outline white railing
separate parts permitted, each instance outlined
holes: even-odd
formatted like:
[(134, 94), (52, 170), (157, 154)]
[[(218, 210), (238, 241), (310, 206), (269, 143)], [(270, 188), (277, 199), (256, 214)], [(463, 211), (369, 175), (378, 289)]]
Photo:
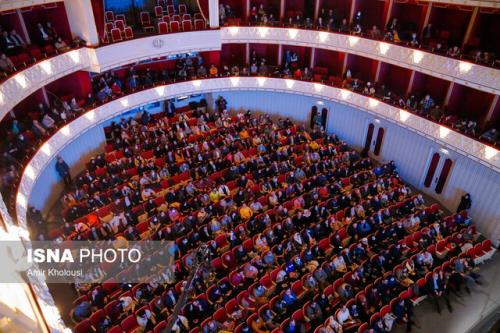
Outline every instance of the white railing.
[(261, 27), (228, 27), (217, 30), (213, 30), (151, 36), (117, 43), (97, 48), (82, 48), (59, 55), (35, 64), (11, 77), (0, 85), (0, 121), (16, 105), (35, 91), (65, 75), (81, 70), (99, 72), (143, 60), (188, 52), (197, 52), (215, 50), (221, 50), (221, 43), (260, 43), (298, 45), (351, 53), (416, 70), (437, 77), (469, 86), (489, 93), (500, 94), (500, 70), (401, 46), (348, 35), (308, 30)]
[(322, 31), (289, 28), (253, 27), (229, 27), (221, 29), (222, 43), (258, 43), (296, 45), (330, 50), (354, 54), (403, 67), (468, 86), (476, 89), (495, 94), (500, 94), (500, 71), (494, 68), (483, 66), (477, 64), (435, 54), (390, 43), (355, 36)]

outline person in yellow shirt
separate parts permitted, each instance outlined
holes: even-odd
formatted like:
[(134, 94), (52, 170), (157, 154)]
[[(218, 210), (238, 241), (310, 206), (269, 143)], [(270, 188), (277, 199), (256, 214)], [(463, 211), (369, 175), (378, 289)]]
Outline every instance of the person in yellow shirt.
[(213, 188), (209, 195), (210, 200), (214, 203), (218, 203), (221, 197), (221, 195), (218, 190), (217, 188)]
[(251, 208), (249, 207), (244, 203), (242, 207), (241, 207), (239, 211), (241, 219), (245, 221), (246, 221), (250, 219), (253, 215), (253, 212)]
[(310, 148), (313, 150), (317, 150), (319, 148), (319, 144), (315, 141), (312, 141), (310, 144)]

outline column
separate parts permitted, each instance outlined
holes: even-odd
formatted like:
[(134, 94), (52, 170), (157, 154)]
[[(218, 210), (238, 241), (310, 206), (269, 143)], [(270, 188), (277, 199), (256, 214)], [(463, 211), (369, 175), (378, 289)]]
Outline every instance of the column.
[(318, 18), (320, 9), (320, 0), (315, 0), (314, 15), (314, 22), (316, 22)]
[(386, 14), (384, 25), (383, 29), (384, 28), (385, 28), (391, 19), (392, 12), (393, 6), (393, 1), (395, 0), (388, 0), (390, 1), (386, 2), (388, 4), (387, 10), (385, 10), (385, 16)]
[(91, 3), (91, 0), (82, 0), (78, 1), (70, 0), (65, 0), (64, 3), (67, 16), (71, 31), (73, 37), (78, 36), (87, 41), (87, 45), (95, 45), (99, 44), (99, 38), (95, 22), (94, 15)]
[(283, 57), (283, 49), (282, 44), (279, 44), (278, 51), (278, 65), (280, 66), (282, 65)]
[(245, 48), (246, 46), (245, 53), (246, 64), (251, 65), (250, 62), (250, 44), (248, 43), (246, 43)]
[[(349, 22), (352, 22), (355, 12), (356, 8), (356, 1), (358, 0), (351, 0), (351, 5), (349, 17)], [(344, 18), (339, 18), (342, 19)]]
[(347, 66), (347, 62), (349, 54), (347, 53), (345, 53), (344, 58), (342, 70), (341, 76), (343, 80), (344, 77), (345, 72), (346, 74)]
[(450, 83), (445, 99), (443, 103), (443, 107), (447, 106), (451, 97), (452, 91), (454, 87), (454, 82), (450, 82)]
[(432, 9), (432, 2), (429, 2), (428, 5), (424, 20), (423, 25), (422, 25), (420, 33), (422, 33), (423, 29), (428, 25), (429, 20)]
[(310, 66), (309, 66), (311, 70), (314, 68), (315, 64), (316, 57), (315, 52), (316, 54), (316, 48), (312, 48), (311, 51), (310, 62)]
[(218, 28), (219, 26), (219, 1), (217, 0), (209, 0), (209, 22), (210, 28)]
[(475, 7), (473, 11), (467, 28), (466, 33), (464, 37), (463, 44), (464, 45), (468, 43), (475, 25), (479, 10), (479, 7)]
[(378, 61), (377, 64), (376, 72), (375, 74), (374, 83), (378, 82), (379, 78), (380, 71), (381, 67), (381, 61)]
[(20, 9), (17, 9), (16, 12), (17, 15), (21, 26), (22, 31), (20, 31), (20, 32), (26, 43), (27, 44), (31, 44), (31, 41), (25, 23), (22, 13)]
[(415, 75), (415, 71), (413, 70), (412, 70), (408, 85), (406, 91), (406, 95), (409, 95), (411, 92), (413, 88), (413, 84)]
[(280, 10), (279, 17), (281, 21), (283, 21), (285, 17), (285, 0), (280, 0)]
[(499, 99), (499, 95), (495, 95), (489, 108), (487, 114), (484, 118), (480, 123), (479, 126), (480, 128), (484, 128), (484, 126), (488, 124), (488, 123), (491, 119), (498, 103)]

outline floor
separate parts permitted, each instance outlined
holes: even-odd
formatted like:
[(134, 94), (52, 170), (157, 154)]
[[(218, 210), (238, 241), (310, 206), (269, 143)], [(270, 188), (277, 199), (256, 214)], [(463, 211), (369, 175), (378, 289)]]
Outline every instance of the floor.
[[(462, 291), (461, 299), (453, 295), (449, 298), (453, 309), (453, 313), (448, 312), (443, 302), (441, 302), (442, 311), (440, 316), (435, 310), (434, 306), (429, 300), (425, 300), (414, 309), (416, 323), (420, 326), (420, 328), (414, 327), (412, 332), (421, 333), (431, 333), (435, 332), (444, 333), (489, 333), (499, 332), (497, 323), (500, 319), (500, 273), (500, 254), (497, 252), (491, 260), (480, 265), (480, 272), (482, 285), (474, 285), (471, 289), (471, 294), (469, 295), (464, 291)], [(400, 333), (405, 332), (405, 327), (397, 327), (393, 332)]]

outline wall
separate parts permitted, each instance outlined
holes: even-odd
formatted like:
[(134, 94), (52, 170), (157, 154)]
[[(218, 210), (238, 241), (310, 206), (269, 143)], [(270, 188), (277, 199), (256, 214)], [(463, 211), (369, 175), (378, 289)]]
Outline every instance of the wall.
[[(377, 124), (386, 129), (381, 151), (381, 161), (395, 160), (401, 177), (410, 184), (419, 188), (442, 203), (448, 209), (454, 213), (463, 194), (469, 192), (473, 202), (471, 213), (481, 232), (491, 237), (496, 244), (500, 233), (500, 225), (491, 222), (497, 221), (500, 215), (500, 178), (499, 174), (486, 167), (459, 154), (448, 150), (447, 158), (451, 158), (454, 162), (442, 194), (438, 195), (432, 189), (423, 189), (422, 184), (431, 152), (440, 150), (442, 146), (428, 139), (383, 119)], [(364, 145), (367, 124), (374, 121), (375, 116), (359, 110), (350, 106), (306, 96), (297, 95), (292, 98), (289, 94), (273, 92), (259, 92), (259, 98), (255, 98), (255, 93), (246, 91), (213, 93), (214, 100), (221, 94), (228, 102), (229, 108), (235, 110), (248, 110), (277, 114), (282, 117), (289, 117), (300, 122), (308, 122), (311, 108), (315, 104), (319, 107), (326, 107), (330, 110), (328, 118), (328, 130), (333, 132), (354, 147), (358, 149)], [(318, 105), (319, 100), (325, 105)]]

